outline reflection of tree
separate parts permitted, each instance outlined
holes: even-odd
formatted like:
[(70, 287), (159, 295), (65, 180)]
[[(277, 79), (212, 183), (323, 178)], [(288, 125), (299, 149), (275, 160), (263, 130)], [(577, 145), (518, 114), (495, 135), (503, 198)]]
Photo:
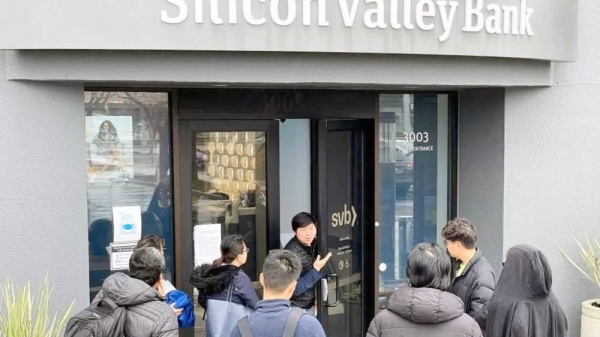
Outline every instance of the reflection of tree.
[(92, 114), (96, 110), (106, 110), (105, 106), (109, 99), (116, 94), (113, 92), (98, 92), (94, 91), (92, 92), (86, 92), (85, 97), (85, 111), (88, 116)]
[(87, 116), (91, 116), (97, 114), (104, 114), (110, 116), (132, 115), (134, 122), (134, 127), (136, 124), (140, 128), (139, 132), (141, 141), (141, 146), (146, 146), (149, 140), (152, 144), (148, 149), (150, 154), (156, 153), (154, 145), (158, 142), (159, 152), (166, 154), (160, 156), (160, 179), (165, 176), (170, 166), (170, 151), (168, 95), (163, 92), (117, 92), (95, 91), (87, 91), (85, 94), (85, 107)]
[(149, 138), (156, 141), (156, 136), (159, 132), (159, 128), (163, 121), (161, 120), (168, 114), (165, 114), (163, 109), (166, 104), (157, 105), (157, 101), (150, 101), (144, 97), (141, 93), (136, 93), (125, 92), (121, 93), (117, 93), (117, 97), (129, 100), (139, 106), (141, 110), (140, 120), (144, 122), (150, 134)]

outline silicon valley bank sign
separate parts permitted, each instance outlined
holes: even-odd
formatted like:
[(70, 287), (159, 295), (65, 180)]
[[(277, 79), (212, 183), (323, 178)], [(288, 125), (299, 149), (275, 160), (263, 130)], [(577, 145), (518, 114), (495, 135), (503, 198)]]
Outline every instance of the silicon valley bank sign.
[(0, 49), (117, 50), (282, 52), (389, 54), (517, 58), (559, 61), (573, 61), (576, 57), (578, 0), (126, 0), (51, 0), (8, 1), (0, 1)]
[[(458, 10), (464, 12), (464, 22), (460, 23), (462, 32), (475, 33), (484, 31), (490, 34), (498, 34), (534, 36), (531, 20), (534, 9), (527, 6), (527, 0), (522, 0), (514, 5), (502, 5), (495, 3), (485, 4), (483, 0), (450, 1), (442, 0), (315, 0), (193, 0), (193, 12), (186, 0), (164, 0), (178, 8), (175, 13), (164, 10), (160, 11), (162, 23), (179, 24), (192, 17), (196, 24), (236, 25), (240, 19), (253, 26), (265, 25), (269, 22), (278, 26), (289, 26), (299, 21), (305, 26), (331, 27), (330, 17), (332, 8), (327, 3), (335, 3), (333, 10), (341, 15), (343, 27), (353, 28), (359, 22), (369, 29), (415, 30), (433, 31), (439, 23), (443, 33), (437, 37), (440, 42), (446, 41), (457, 24), (455, 24)], [(263, 6), (268, 9), (268, 17), (254, 15), (254, 6)], [(361, 3), (367, 6), (360, 13), (358, 9)], [(204, 13), (207, 6), (209, 13)], [(238, 17), (241, 8), (242, 16)], [(312, 19), (316, 14), (317, 20)]]

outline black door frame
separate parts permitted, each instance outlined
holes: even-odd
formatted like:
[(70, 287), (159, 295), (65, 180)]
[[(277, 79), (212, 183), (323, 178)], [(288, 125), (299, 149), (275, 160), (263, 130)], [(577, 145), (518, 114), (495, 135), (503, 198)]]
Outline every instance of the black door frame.
[[(178, 249), (181, 253), (179, 262), (181, 267), (176, 269), (176, 279), (180, 280), (179, 285), (180, 289), (193, 298), (193, 287), (188, 281), (194, 262), (194, 258), (192, 214), (193, 209), (192, 200), (192, 184), (194, 155), (193, 146), (193, 134), (200, 132), (226, 132), (261, 131), (266, 133), (266, 178), (268, 203), (267, 204), (267, 254), (270, 249), (280, 248), (280, 227), (275, 224), (279, 224), (280, 205), (279, 176), (279, 122), (275, 120), (183, 120), (178, 121), (179, 132), (178, 137), (178, 147), (179, 163), (178, 167), (180, 204), (178, 208), (180, 213), (180, 236)], [(186, 336), (193, 336), (193, 329), (183, 329), (181, 335)]]
[[(369, 322), (375, 315), (376, 308), (374, 299), (376, 295), (375, 282), (375, 249), (376, 227), (375, 180), (375, 138), (376, 124), (374, 119), (350, 119), (346, 120), (330, 119), (315, 119), (311, 121), (312, 191), (312, 213), (317, 215), (320, 233), (327, 233), (329, 221), (329, 215), (327, 195), (328, 190), (327, 177), (327, 133), (333, 131), (348, 131), (355, 130), (363, 132), (362, 141), (362, 147), (363, 155), (360, 162), (363, 174), (362, 193), (363, 208), (365, 222), (362, 226), (362, 280), (361, 291), (362, 309), (362, 324), (363, 330), (361, 335), (365, 335)], [(319, 234), (318, 249), (321, 256), (327, 255), (327, 236)], [(322, 312), (326, 310), (319, 290), (319, 318), (324, 326), (327, 326), (327, 315)], [(339, 292), (332, 296), (338, 301)], [(364, 280), (371, 280), (371, 283)]]

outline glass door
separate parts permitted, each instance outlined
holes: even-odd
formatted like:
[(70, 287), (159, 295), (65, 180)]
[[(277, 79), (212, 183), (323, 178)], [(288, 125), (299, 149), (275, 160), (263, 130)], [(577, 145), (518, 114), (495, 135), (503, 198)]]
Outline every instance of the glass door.
[(326, 286), (323, 281), (319, 298), (319, 316), (327, 335), (331, 337), (357, 337), (365, 335), (367, 324), (374, 314), (373, 258), (374, 246), (374, 178), (373, 174), (374, 162), (374, 120), (350, 120), (332, 121), (316, 121), (312, 127), (316, 134), (316, 144), (314, 144), (317, 174), (315, 175), (318, 192), (315, 206), (319, 216), (319, 250), (321, 257), (331, 252), (332, 256), (323, 273)]
[(279, 248), (279, 206), (278, 121), (180, 121), (180, 131), (181, 215), (180, 234), (182, 288), (193, 298), (196, 308), (196, 328), (181, 332), (183, 336), (205, 336), (204, 310), (197, 303), (197, 291), (187, 282), (194, 268), (206, 263), (211, 263), (222, 255), (219, 250), (221, 239), (227, 235), (238, 234), (242, 236), (249, 251), (247, 263), (241, 268), (252, 280), (260, 297), (261, 293), (259, 281), (260, 268), (270, 248)]

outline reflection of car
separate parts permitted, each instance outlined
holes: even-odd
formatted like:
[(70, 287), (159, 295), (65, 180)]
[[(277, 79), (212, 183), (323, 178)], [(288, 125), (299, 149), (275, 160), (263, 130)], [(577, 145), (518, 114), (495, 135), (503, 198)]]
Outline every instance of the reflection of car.
[(405, 197), (410, 189), (414, 181), (414, 170), (413, 151), (407, 151), (407, 147), (396, 145), (396, 156), (395, 171), (396, 193), (396, 198), (401, 199)]

